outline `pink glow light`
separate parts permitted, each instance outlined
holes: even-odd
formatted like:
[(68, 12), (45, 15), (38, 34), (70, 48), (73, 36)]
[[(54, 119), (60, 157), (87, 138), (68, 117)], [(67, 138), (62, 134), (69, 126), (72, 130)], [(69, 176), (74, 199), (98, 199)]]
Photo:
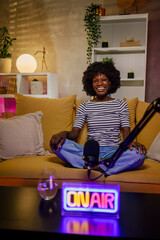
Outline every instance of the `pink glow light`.
[(2, 117), (1, 113), (8, 112), (15, 113), (16, 111), (16, 103), (15, 98), (1, 98), (0, 96), (0, 118)]
[(5, 112), (4, 99), (5, 98), (0, 98), (0, 117), (2, 117), (1, 113), (4, 112)]
[(15, 98), (6, 98), (5, 101), (5, 112), (16, 112), (16, 103)]

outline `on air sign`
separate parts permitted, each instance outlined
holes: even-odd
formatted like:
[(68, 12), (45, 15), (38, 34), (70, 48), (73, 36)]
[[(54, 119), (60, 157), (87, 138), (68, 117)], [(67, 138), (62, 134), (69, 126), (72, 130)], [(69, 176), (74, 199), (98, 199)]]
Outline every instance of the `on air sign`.
[(88, 215), (86, 216), (95, 214), (96, 215), (103, 215), (109, 217), (114, 217), (118, 218), (119, 216), (119, 201), (120, 189), (119, 185), (104, 184), (90, 183), (70, 183), (64, 182), (62, 185), (62, 215), (72, 215), (70, 214), (82, 215), (86, 214)]

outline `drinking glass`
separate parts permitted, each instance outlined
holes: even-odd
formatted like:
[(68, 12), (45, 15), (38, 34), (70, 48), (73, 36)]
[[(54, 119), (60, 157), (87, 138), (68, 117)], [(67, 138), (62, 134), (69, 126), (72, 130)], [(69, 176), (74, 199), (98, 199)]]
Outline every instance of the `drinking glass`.
[(56, 177), (56, 171), (52, 168), (46, 168), (41, 171), (40, 176), (38, 183), (38, 191), (41, 197), (45, 200), (50, 200), (54, 198), (56, 196), (58, 188), (58, 185)]

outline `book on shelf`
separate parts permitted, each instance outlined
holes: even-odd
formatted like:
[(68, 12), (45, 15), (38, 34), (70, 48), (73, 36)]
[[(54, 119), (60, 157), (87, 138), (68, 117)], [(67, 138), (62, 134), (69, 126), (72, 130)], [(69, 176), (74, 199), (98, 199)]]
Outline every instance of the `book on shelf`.
[(134, 41), (128, 42), (130, 41), (126, 42), (120, 42), (120, 47), (133, 47), (140, 46), (140, 40), (136, 41)]
[(12, 79), (9, 79), (8, 91), (6, 92), (9, 94), (13, 94), (17, 92), (17, 83), (16, 79), (10, 78)]

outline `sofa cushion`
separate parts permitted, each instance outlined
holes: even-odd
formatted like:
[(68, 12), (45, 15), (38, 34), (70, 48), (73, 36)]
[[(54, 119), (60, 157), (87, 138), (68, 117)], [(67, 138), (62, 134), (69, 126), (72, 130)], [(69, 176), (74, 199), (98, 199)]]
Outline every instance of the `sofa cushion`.
[[(87, 140), (87, 131), (88, 133), (87, 123), (85, 122), (82, 129), (81, 130), (79, 136), (77, 140), (77, 143), (81, 144), (79, 145), (84, 145)], [(75, 118), (77, 110), (79, 106), (83, 101), (79, 100), (76, 99), (75, 106), (74, 116), (73, 123), (75, 120)]]
[(160, 193), (160, 179), (159, 174), (160, 170), (160, 166), (159, 162), (153, 161), (146, 159), (143, 165), (135, 170), (124, 172), (106, 177), (106, 183), (119, 184), (120, 184), (120, 187), (121, 191), (134, 192), (154, 193)]
[[(160, 131), (160, 115), (159, 113), (155, 113), (155, 114), (147, 124), (142, 130), (138, 136), (137, 137), (137, 141), (142, 144), (145, 145), (146, 148), (149, 149), (153, 141), (157, 135)], [(136, 113), (136, 122), (138, 123), (140, 121), (144, 114), (146, 110), (150, 104), (145, 102), (139, 101), (138, 102)]]
[(151, 161), (147, 159), (146, 159), (143, 165), (133, 170), (120, 173), (109, 176), (106, 178), (106, 182), (109, 181), (114, 181), (125, 182), (132, 183), (130, 182), (139, 183), (150, 183), (159, 184), (159, 188), (160, 186), (160, 178), (159, 176), (160, 166), (159, 162)]
[[(10, 185), (14, 185), (17, 180), (20, 180), (21, 186), (26, 186), (28, 180), (32, 180), (35, 182), (31, 182), (35, 187), (40, 176), (41, 170), (44, 168), (53, 168), (56, 170), (56, 174), (58, 181), (58, 183), (62, 183), (64, 181), (79, 182), (77, 181), (83, 182), (87, 182), (88, 180), (87, 174), (87, 170), (83, 169), (70, 168), (65, 165), (67, 164), (58, 158), (54, 154), (50, 156), (23, 157), (19, 158), (9, 159), (0, 163), (0, 184), (6, 182), (11, 179)], [(120, 184), (121, 191), (137, 192), (141, 192), (160, 193), (160, 177), (159, 179), (160, 166), (159, 162), (147, 160), (145, 160), (144, 164), (140, 167), (131, 171), (125, 172), (105, 177), (107, 178), (101, 177), (98, 181), (100, 182), (105, 181), (105, 183)], [(97, 177), (100, 173), (96, 171), (92, 171), (91, 174), (92, 177)]]
[(126, 101), (128, 105), (130, 117), (130, 127), (132, 131), (134, 127), (135, 127), (136, 119), (136, 110), (138, 102), (138, 98), (135, 98), (127, 100)]
[(158, 161), (160, 161), (160, 132), (159, 132), (153, 142), (147, 153), (147, 158)]
[(38, 111), (42, 111), (43, 115), (42, 122), (42, 128), (44, 136), (44, 148), (47, 150), (51, 151), (49, 145), (50, 140), (52, 136), (53, 135), (57, 133), (65, 130), (69, 131), (72, 129), (73, 123), (73, 108), (75, 101), (76, 95), (69, 96), (65, 98), (56, 99), (42, 98), (31, 97), (25, 96), (18, 94), (15, 95), (16, 101), (16, 115), (21, 115)]
[(32, 113), (7, 119), (0, 119), (0, 160), (13, 158), (23, 156), (27, 156), (46, 155), (47, 151), (44, 150), (43, 143), (43, 135), (41, 123), (42, 112), (35, 112), (37, 113)]
[[(87, 170), (85, 169), (79, 169), (67, 167), (67, 163), (58, 158), (56, 155), (53, 154), (49, 156), (22, 157), (20, 158), (9, 159), (0, 163), (0, 179), (3, 178), (26, 178), (26, 179), (30, 178), (39, 179), (42, 169), (47, 168), (51, 168), (55, 169), (57, 178), (58, 180), (63, 181), (68, 180), (73, 181), (78, 180), (83, 181), (87, 181), (88, 179), (87, 174)], [(100, 172), (93, 172), (93, 177), (99, 176)], [(97, 180), (100, 181), (104, 180), (104, 176)]]

